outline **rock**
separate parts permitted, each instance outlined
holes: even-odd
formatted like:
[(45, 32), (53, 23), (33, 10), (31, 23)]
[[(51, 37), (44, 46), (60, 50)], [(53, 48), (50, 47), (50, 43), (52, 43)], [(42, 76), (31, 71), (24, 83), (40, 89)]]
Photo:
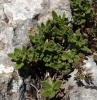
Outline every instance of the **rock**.
[(24, 46), (29, 46), (30, 42), (28, 37), (30, 29), (36, 26), (37, 23), (36, 20), (30, 19), (28, 19), (24, 21), (20, 21), (20, 22), (16, 28), (14, 30), (13, 36), (14, 34), (12, 41), (12, 46), (15, 47), (21, 48), (24, 44)]
[(28, 39), (29, 32), (31, 28), (36, 26), (37, 22), (37, 20), (33, 17), (39, 13), (39, 9), (41, 9), (42, 8), (40, 4), (41, 4), (42, 0), (34, 0), (32, 3), (32, 0), (26, 0), (22, 1), (14, 0), (1, 0), (0, 3), (0, 100), (26, 100), (25, 93), (24, 85), (23, 80), (19, 75), (18, 72), (14, 71), (14, 65), (15, 63), (11, 61), (11, 60), (7, 55), (8, 53), (13, 52), (14, 48), (19, 47), (17, 48), (22, 48), (22, 45), (29, 46), (29, 37)]
[(63, 15), (63, 13), (65, 13), (67, 18), (68, 18), (69, 22), (73, 21), (70, 7), (70, 3), (69, 0), (55, 0), (57, 1), (51, 0), (44, 0), (41, 5), (42, 5), (43, 9), (40, 10), (42, 10), (40, 14), (38, 22), (39, 24), (46, 21), (48, 18), (52, 18), (51, 12), (53, 11), (51, 10), (55, 10), (56, 11), (58, 15)]
[(97, 86), (97, 72), (96, 74), (97, 70), (97, 66), (96, 63), (93, 58), (93, 56), (89, 56), (86, 58), (88, 59), (83, 61), (85, 64), (82, 66), (87, 73), (92, 73), (92, 76), (94, 80), (92, 81), (94, 86)]
[[(65, 92), (66, 94), (64, 98), (66, 99), (68, 96), (70, 99), (71, 100), (96, 100), (97, 96), (96, 93), (97, 95), (97, 72), (96, 74), (97, 70), (97, 66), (95, 62), (94, 61), (92, 56), (88, 56), (87, 58), (88, 59), (83, 61), (84, 63), (84, 65), (82, 66), (86, 72), (86, 73), (89, 72), (87, 73), (92, 73), (92, 76), (94, 80), (93, 79), (92, 84), (88, 84), (84, 81), (82, 81), (83, 83), (81, 86), (77, 85), (77, 81), (75, 79), (75, 75), (77, 71), (75, 68), (74, 72), (73, 72), (69, 75), (71, 76), (67, 82), (66, 80), (65, 87)], [(70, 92), (67, 92), (68, 91)]]
[(13, 77), (12, 83), (11, 84), (12, 86), (9, 92), (11, 96), (11, 98), (14, 98), (11, 100), (26, 100), (24, 93), (25, 95), (25, 89), (24, 85), (23, 80), (19, 75), (18, 72), (15, 71), (12, 75)]
[(39, 10), (42, 8), (40, 4), (41, 4), (43, 0), (38, 0), (40, 1), (36, 0), (31, 1), (33, 0), (23, 0), (25, 1), (19, 0), (20, 1), (16, 0), (12, 0), (10, 1), (6, 0), (6, 3), (5, 0), (2, 2), (2, 6), (4, 10), (5, 15), (6, 15), (10, 22), (12, 19), (12, 22), (15, 22), (19, 20), (25, 20), (29, 18), (32, 18), (34, 14), (39, 13)]

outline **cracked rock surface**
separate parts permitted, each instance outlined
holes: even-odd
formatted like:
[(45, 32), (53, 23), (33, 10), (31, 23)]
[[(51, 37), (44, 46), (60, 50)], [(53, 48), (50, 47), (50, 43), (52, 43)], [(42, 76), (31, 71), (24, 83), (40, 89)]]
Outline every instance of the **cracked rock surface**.
[(68, 94), (63, 98), (65, 99), (69, 96), (70, 99), (68, 100), (96, 100), (97, 96), (97, 72), (96, 74), (97, 70), (97, 66), (93, 59), (93, 56), (89, 56), (88, 55), (87, 60), (82, 61), (84, 62), (84, 65), (82, 66), (85, 70), (86, 72), (93, 73), (92, 75), (93, 79), (92, 83), (91, 84), (87, 84), (84, 80), (83, 83), (82, 87), (81, 85), (77, 85), (75, 80), (75, 76), (74, 73), (75, 75), (77, 71), (75, 68), (74, 72), (73, 72), (69, 75), (73, 76), (67, 81), (65, 85), (66, 89), (65, 91), (69, 90), (69, 94)]

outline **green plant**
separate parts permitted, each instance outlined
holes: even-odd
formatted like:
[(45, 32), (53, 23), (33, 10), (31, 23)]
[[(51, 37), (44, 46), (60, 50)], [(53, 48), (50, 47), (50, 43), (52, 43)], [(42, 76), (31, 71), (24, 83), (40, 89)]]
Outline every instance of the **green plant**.
[[(27, 48), (23, 46), (23, 49), (15, 48), (13, 53), (9, 53), (8, 56), (13, 59), (16, 63), (15, 65), (15, 69), (19, 69), (24, 68), (24, 69), (28, 67), (32, 68), (32, 71), (39, 70), (42, 74), (42, 70), (46, 69), (47, 72), (48, 67), (52, 69), (53, 69), (53, 71), (61, 73), (63, 75), (67, 75), (71, 72), (73, 67), (71, 67), (73, 62), (79, 61), (80, 58), (78, 54), (82, 51), (84, 52), (88, 50), (87, 45), (86, 47), (87, 41), (87, 39), (84, 39), (81, 33), (80, 34), (80, 30), (76, 30), (75, 33), (68, 25), (68, 21), (64, 13), (63, 16), (57, 15), (55, 11), (52, 11), (52, 19), (48, 19), (46, 23), (41, 23), (40, 27), (38, 24), (37, 28), (39, 29), (39, 33), (32, 34), (32, 36), (30, 33), (29, 37), (31, 41), (32, 45), (33, 48)], [(60, 86), (62, 82), (63, 81), (58, 80), (54, 82), (50, 80), (48, 81), (42, 81), (41, 83), (45, 89), (45, 90), (42, 91), (41, 94), (43, 97), (53, 98), (59, 91)]]
[(43, 24), (42, 22), (41, 26), (38, 26), (39, 32), (40, 33), (29, 37), (31, 41), (34, 45), (34, 49), (36, 53), (36, 54), (40, 55), (36, 58), (39, 60), (43, 61), (45, 65), (45, 66), (50, 67), (54, 68), (52, 69), (61, 70), (63, 72), (67, 73), (66, 74), (70, 72), (70, 64), (75, 61), (79, 58), (77, 54), (80, 50), (85, 51), (87, 51), (87, 47), (86, 46), (87, 40), (82, 38), (82, 36), (79, 30), (74, 33), (72, 29), (66, 25), (68, 24), (67, 18), (65, 18), (65, 14), (64, 13), (62, 17), (57, 15), (53, 10), (52, 13), (53, 18), (51, 21), (50, 19), (45, 23), (47, 24)]
[(27, 57), (28, 53), (28, 49), (27, 51), (26, 47), (22, 46), (24, 47), (22, 49), (16, 48), (14, 49), (14, 53), (9, 53), (8, 56), (12, 58), (16, 63), (15, 65), (15, 69), (19, 69), (23, 67), (25, 67), (25, 65), (28, 65)]
[(81, 25), (86, 23), (87, 20), (88, 22), (92, 20), (88, 20), (93, 17), (93, 14), (91, 10), (92, 5), (92, 1), (82, 0), (71, 0), (70, 4), (72, 9), (73, 17), (74, 21), (76, 25)]
[(61, 80), (57, 80), (54, 82), (53, 83), (50, 79), (49, 81), (43, 81), (41, 82), (44, 88), (45, 88), (42, 92), (41, 90), (41, 95), (46, 98), (51, 98), (55, 97), (55, 95), (59, 92), (60, 86), (62, 83), (62, 81)]
[(24, 46), (22, 50), (18, 49), (15, 49), (14, 53), (11, 53), (7, 55), (12, 58), (12, 59), (16, 61), (16, 63), (15, 68), (19, 69), (24, 67), (25, 66), (34, 66), (38, 67), (37, 64), (41, 63), (46, 67), (50, 67), (56, 70), (60, 70), (62, 72), (66, 74), (70, 73), (71, 69), (70, 64), (71, 64), (77, 60), (79, 60), (78, 52), (82, 50), (83, 51), (87, 51), (88, 48), (86, 46), (87, 40), (83, 38), (79, 30), (78, 30), (74, 33), (72, 29), (73, 28), (68, 27), (68, 21), (66, 17), (65, 19), (65, 14), (63, 14), (62, 18), (60, 15), (58, 16), (55, 11), (52, 11), (52, 15), (53, 19), (51, 21), (50, 19), (45, 23), (47, 24), (42, 23), (41, 26), (37, 26), (39, 30), (39, 33), (37, 33), (34, 35), (30, 35), (29, 37), (33, 45), (33, 48), (27, 49)]

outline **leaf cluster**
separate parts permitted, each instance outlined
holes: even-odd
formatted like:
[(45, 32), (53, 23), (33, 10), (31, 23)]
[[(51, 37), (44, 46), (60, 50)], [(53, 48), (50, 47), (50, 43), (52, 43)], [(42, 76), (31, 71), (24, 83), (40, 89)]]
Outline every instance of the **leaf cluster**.
[(30, 35), (29, 37), (32, 43), (33, 47), (34, 48), (26, 49), (24, 46), (22, 50), (16, 48), (13, 53), (8, 54), (8, 56), (12, 58), (12, 59), (16, 61), (16, 63), (15, 68), (18, 69), (23, 68), (25, 65), (28, 66), (32, 65), (33, 66), (38, 63), (41, 62), (46, 67), (50, 67), (56, 70), (60, 70), (62, 72), (66, 74), (70, 73), (71, 70), (70, 65), (71, 64), (77, 60), (79, 60), (78, 52), (81, 50), (83, 51), (87, 51), (88, 48), (86, 46), (87, 40), (83, 38), (79, 30), (78, 30), (74, 33), (72, 29), (68, 25), (68, 21), (64, 13), (63, 16), (57, 15), (55, 11), (52, 11), (52, 19), (48, 19), (45, 25), (43, 22), (40, 26), (37, 26), (39, 30), (39, 33), (35, 33), (34, 35)]
[(14, 53), (9, 53), (8, 56), (13, 59), (16, 63), (15, 65), (15, 69), (19, 69), (23, 67), (25, 67), (25, 65), (28, 65), (27, 57), (28, 53), (28, 49), (27, 51), (26, 47), (23, 46), (22, 50), (18, 48), (16, 48), (14, 49)]
[(54, 68), (52, 69), (61, 70), (63, 73), (65, 70), (66, 74), (70, 72), (70, 64), (75, 61), (79, 58), (77, 54), (80, 50), (85, 51), (87, 51), (87, 47), (86, 46), (87, 40), (82, 38), (82, 36), (79, 30), (74, 33), (72, 29), (67, 25), (68, 23), (68, 21), (64, 13), (62, 17), (57, 15), (56, 12), (52, 11), (52, 15), (53, 19), (51, 21), (50, 19), (45, 23), (47, 24), (42, 23), (41, 26), (38, 26), (39, 32), (39, 33), (29, 37), (34, 46), (34, 50), (36, 55), (38, 55), (37, 57), (35, 56), (36, 59), (44, 62), (45, 66), (50, 67)]
[(41, 90), (41, 95), (46, 98), (53, 98), (58, 92), (60, 88), (60, 86), (62, 82), (61, 80), (56, 80), (55, 82), (49, 81), (51, 82), (47, 81), (43, 81), (41, 82), (43, 86), (45, 88), (42, 92)]
[(71, 0), (70, 3), (72, 9), (73, 17), (74, 21), (76, 25), (80, 25), (85, 24), (85, 22), (88, 20), (89, 23), (89, 18), (94, 16), (93, 15), (93, 14), (91, 10), (92, 2), (93, 1), (81, 0)]

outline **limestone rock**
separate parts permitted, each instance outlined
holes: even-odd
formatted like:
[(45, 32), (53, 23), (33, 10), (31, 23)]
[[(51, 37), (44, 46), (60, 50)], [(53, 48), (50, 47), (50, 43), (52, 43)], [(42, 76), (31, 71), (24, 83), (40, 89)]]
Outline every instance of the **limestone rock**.
[(82, 66), (85, 70), (87, 72), (92, 73), (92, 77), (95, 79), (92, 81), (92, 84), (88, 84), (84, 81), (83, 80), (83, 84), (79, 86), (78, 84), (77, 86), (77, 81), (75, 79), (75, 75), (77, 71), (76, 69), (70, 74), (71, 78), (66, 82), (65, 87), (66, 88), (65, 92), (69, 91), (64, 98), (65, 100), (68, 96), (70, 99), (71, 100), (96, 100), (97, 96), (96, 93), (97, 95), (97, 72), (96, 74), (97, 70), (97, 66), (95, 62), (94, 61), (92, 56), (88, 56), (87, 58), (88, 59), (83, 61), (84, 63), (84, 65)]
[(42, 5), (43, 9), (40, 10), (42, 10), (39, 17), (40, 19), (38, 21), (39, 25), (41, 22), (45, 22), (48, 18), (52, 18), (52, 17), (51, 13), (53, 9), (54, 10), (58, 13), (56, 14), (63, 15), (63, 13), (65, 13), (67, 18), (68, 18), (69, 22), (72, 21), (73, 21), (70, 7), (70, 1), (68, 0), (55, 0), (57, 1), (53, 0), (44, 0), (41, 5)]
[(1, 0), (0, 3), (0, 100), (26, 100), (26, 97), (24, 95), (25, 93), (23, 79), (18, 75), (18, 71), (17, 74), (15, 73), (16, 71), (14, 71), (14, 62), (12, 62), (10, 58), (7, 55), (8, 53), (13, 52), (14, 48), (19, 47), (17, 48), (22, 48), (22, 45), (28, 46), (29, 44), (29, 37), (28, 39), (29, 32), (31, 28), (36, 26), (37, 22), (36, 19), (33, 19), (34, 15), (38, 14), (40, 9), (42, 8), (40, 4), (41, 4), (42, 0), (7, 0)]

